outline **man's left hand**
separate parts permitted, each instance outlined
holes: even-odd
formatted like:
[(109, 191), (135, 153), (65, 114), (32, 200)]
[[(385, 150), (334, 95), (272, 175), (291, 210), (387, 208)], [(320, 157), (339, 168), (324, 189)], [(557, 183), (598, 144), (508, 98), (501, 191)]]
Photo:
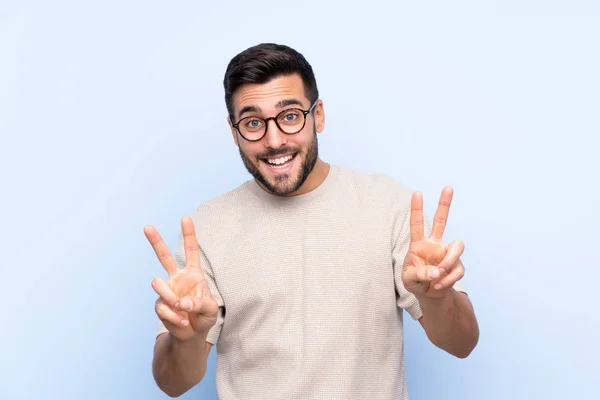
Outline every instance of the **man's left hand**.
[(448, 217), (453, 191), (452, 187), (445, 187), (442, 192), (433, 223), (431, 235), (428, 239), (424, 237), (423, 198), (420, 192), (413, 193), (411, 201), (410, 229), (411, 235), (411, 240), (408, 251), (403, 264), (402, 279), (405, 288), (419, 298), (440, 298), (449, 294), (453, 285), (464, 276), (464, 267), (460, 259), (464, 249), (464, 243), (460, 241), (455, 241), (447, 245), (442, 242), (442, 238)]

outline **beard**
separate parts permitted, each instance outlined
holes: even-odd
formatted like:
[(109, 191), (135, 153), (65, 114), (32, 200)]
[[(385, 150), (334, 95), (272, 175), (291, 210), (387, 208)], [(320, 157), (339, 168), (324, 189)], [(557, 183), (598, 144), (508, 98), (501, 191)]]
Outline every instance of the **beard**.
[[(250, 174), (267, 189), (270, 193), (281, 196), (289, 195), (297, 191), (304, 183), (312, 171), (318, 159), (318, 142), (316, 132), (316, 128), (313, 131), (313, 138), (304, 154), (298, 149), (287, 147), (282, 148), (257, 155), (256, 161), (252, 161), (238, 146), (239, 152), (245, 167)], [(260, 171), (258, 166), (262, 161), (263, 158), (271, 158), (288, 153), (297, 153), (295, 158), (302, 157), (302, 161), (297, 176), (293, 177), (288, 173), (279, 174), (274, 177), (275, 182), (269, 182), (265, 176)]]

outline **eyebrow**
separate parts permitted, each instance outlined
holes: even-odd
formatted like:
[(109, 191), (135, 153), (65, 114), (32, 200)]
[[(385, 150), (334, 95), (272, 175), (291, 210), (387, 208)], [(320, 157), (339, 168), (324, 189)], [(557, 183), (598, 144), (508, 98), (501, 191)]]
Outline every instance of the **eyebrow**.
[[(304, 106), (304, 105), (300, 100), (293, 98), (289, 99), (285, 99), (280, 101), (276, 103), (275, 108), (280, 109), (293, 105)], [(259, 113), (262, 111), (258, 106), (249, 105), (242, 108), (238, 114), (238, 118), (241, 119), (242, 115), (246, 113), (251, 112)]]

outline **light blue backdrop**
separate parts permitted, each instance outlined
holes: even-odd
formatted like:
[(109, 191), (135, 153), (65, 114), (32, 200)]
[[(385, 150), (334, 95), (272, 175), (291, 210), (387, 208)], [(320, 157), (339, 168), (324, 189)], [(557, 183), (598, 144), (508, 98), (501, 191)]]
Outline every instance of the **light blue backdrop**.
[[(181, 219), (199, 205), (248, 179), (228, 130), (221, 83), (226, 63), (239, 51), (265, 40), (288, 44), (303, 52), (315, 69), (327, 115), (327, 127), (320, 137), (321, 155), (327, 161), (367, 171), (383, 172), (424, 193), (426, 209), (431, 216), (442, 186), (454, 185), (455, 197), (446, 238), (465, 241), (466, 280), (481, 326), (481, 343), (468, 360), (456, 360), (430, 345), (417, 322), (407, 323), (406, 356), (408, 386), (413, 399), (597, 399), (599, 345), (598, 288), (599, 211), (600, 7), (597, 1), (514, 1), (341, 2), (65, 1), (0, 1), (0, 122), (2, 317), (0, 324), (0, 399), (163, 399), (153, 381), (150, 368), (156, 324), (151, 278), (164, 274), (141, 230), (145, 224), (155, 224), (171, 247), (176, 243)], [(182, 398), (215, 398), (213, 357), (206, 380)]]

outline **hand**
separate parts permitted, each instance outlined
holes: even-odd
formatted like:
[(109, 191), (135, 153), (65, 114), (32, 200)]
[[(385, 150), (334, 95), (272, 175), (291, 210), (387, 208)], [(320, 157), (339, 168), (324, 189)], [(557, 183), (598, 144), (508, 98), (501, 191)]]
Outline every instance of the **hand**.
[(447, 246), (441, 242), (448, 216), (454, 189), (450, 187), (445, 187), (442, 192), (437, 210), (435, 215), (430, 238), (424, 238), (423, 205), (422, 193), (417, 192), (413, 193), (411, 201), (410, 229), (411, 235), (411, 240), (408, 251), (403, 264), (402, 279), (405, 288), (417, 297), (440, 298), (448, 294), (452, 286), (464, 276), (464, 267), (459, 258), (465, 249), (462, 241), (454, 241)]
[(156, 229), (151, 226), (144, 227), (144, 233), (151, 244), (159, 260), (169, 275), (169, 279), (155, 278), (152, 282), (152, 287), (160, 297), (155, 304), (155, 311), (170, 333), (177, 339), (183, 341), (191, 338), (198, 334), (206, 334), (215, 323), (217, 318), (218, 305), (212, 297), (200, 265), (200, 251), (191, 217), (184, 217), (181, 222), (185, 249), (186, 265), (183, 269), (179, 269), (175, 262), (171, 253)]

